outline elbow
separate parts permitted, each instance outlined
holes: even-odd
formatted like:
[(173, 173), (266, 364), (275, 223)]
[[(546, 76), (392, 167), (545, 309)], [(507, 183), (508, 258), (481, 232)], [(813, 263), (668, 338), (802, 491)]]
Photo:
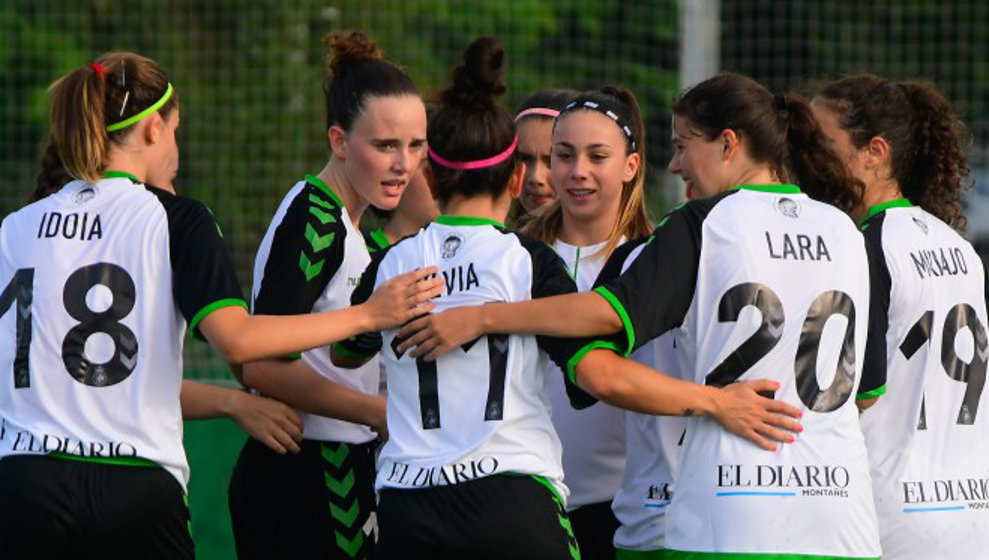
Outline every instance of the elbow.
[(257, 358), (252, 352), (249, 344), (244, 341), (244, 337), (234, 336), (217, 344), (213, 344), (214, 347), (224, 360), (235, 366), (239, 366)]
[(609, 360), (618, 357), (606, 350), (592, 351), (577, 366), (575, 372), (578, 386), (596, 398), (610, 404), (617, 404), (623, 401), (627, 386), (623, 381), (620, 375), (609, 366)]

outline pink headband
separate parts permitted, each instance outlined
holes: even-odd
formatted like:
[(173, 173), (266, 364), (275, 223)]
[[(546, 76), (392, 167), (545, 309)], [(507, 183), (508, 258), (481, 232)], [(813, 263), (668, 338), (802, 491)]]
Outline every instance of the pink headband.
[(522, 111), (513, 119), (517, 122), (524, 117), (531, 115), (539, 115), (555, 118), (561, 113), (558, 111), (553, 109), (537, 107), (533, 107)]
[(512, 155), (518, 143), (518, 137), (516, 135), (511, 145), (503, 152), (495, 156), (480, 160), (465, 162), (454, 162), (441, 157), (430, 147), (428, 147), (428, 154), (435, 162), (444, 167), (452, 169), (463, 170), (469, 170), (490, 167), (498, 164), (504, 161)]

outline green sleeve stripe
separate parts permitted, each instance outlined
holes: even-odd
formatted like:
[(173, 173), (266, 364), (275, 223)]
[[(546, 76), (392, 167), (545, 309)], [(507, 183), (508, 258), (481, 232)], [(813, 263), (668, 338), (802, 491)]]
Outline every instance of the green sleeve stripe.
[(615, 295), (610, 292), (605, 286), (601, 286), (593, 290), (600, 295), (613, 307), (620, 317), (625, 329), (627, 340), (627, 348), (619, 354), (627, 357), (632, 351), (635, 345), (635, 333), (628, 314), (625, 308)]
[(198, 312), (194, 316), (189, 325), (189, 333), (195, 335), (199, 324), (207, 315), (221, 308), (235, 306), (243, 307), (246, 311), (249, 308), (244, 300), (237, 298), (227, 298), (212, 303), (204, 307)]
[(573, 385), (577, 385), (575, 368), (581, 360), (591, 351), (597, 349), (609, 349), (620, 355), (620, 351), (614, 343), (603, 341), (594, 341), (581, 348), (575, 355), (571, 357), (567, 364), (567, 374), (568, 378)]
[(83, 456), (60, 452), (52, 452), (47, 455), (59, 459), (119, 466), (150, 467), (158, 467), (159, 464), (150, 460), (138, 457), (113, 457)]
[(331, 346), (331, 351), (346, 359), (354, 360), (365, 359), (370, 357), (378, 352), (374, 352), (367, 354), (353, 350), (340, 343), (336, 343)]
[(886, 392), (887, 387), (885, 384), (877, 388), (863, 393), (856, 394), (856, 400), (861, 400), (868, 399), (881, 396)]

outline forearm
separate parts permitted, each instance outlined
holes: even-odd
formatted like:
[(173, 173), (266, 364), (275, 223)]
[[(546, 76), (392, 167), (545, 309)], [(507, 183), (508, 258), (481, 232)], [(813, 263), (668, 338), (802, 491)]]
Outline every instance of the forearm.
[(290, 362), (277, 360), (266, 360), (247, 364), (244, 368), (244, 377), (247, 384), (265, 394), (299, 410), (314, 414), (366, 425), (373, 425), (379, 416), (384, 414), (385, 399), (376, 395), (370, 395), (331, 381), (315, 372), (301, 360), (294, 360)]
[(242, 393), (238, 390), (194, 381), (184, 380), (181, 386), (180, 397), (183, 419), (192, 420), (209, 419), (223, 417), (231, 417), (236, 398)]
[(237, 364), (262, 359), (288, 355), (335, 342), (375, 328), (370, 315), (363, 306), (354, 306), (330, 312), (288, 316), (266, 315), (249, 315), (241, 309), (232, 307), (218, 310), (208, 315), (201, 323), (201, 330), (212, 345), (230, 362)]
[(619, 332), (623, 327), (621, 319), (617, 313), (605, 299), (595, 292), (587, 292), (555, 296), (514, 303), (498, 303), (485, 305), (478, 308), (479, 319), (483, 333), (508, 333), (551, 336), (558, 337), (577, 337), (602, 336)]
[(577, 385), (602, 401), (621, 408), (648, 414), (680, 416), (712, 416), (717, 408), (718, 389), (670, 377), (636, 362), (621, 357), (609, 350), (600, 349), (589, 352), (575, 367)]

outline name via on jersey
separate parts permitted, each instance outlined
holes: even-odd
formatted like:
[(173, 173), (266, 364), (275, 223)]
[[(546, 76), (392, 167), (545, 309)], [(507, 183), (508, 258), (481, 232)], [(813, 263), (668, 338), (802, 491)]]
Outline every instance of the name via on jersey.
[(961, 248), (956, 247), (952, 248), (923, 249), (909, 254), (915, 266), (915, 270), (921, 279), (929, 277), (954, 276), (960, 274), (968, 274), (968, 267)]
[(718, 469), (718, 497), (739, 496), (770, 496), (793, 497), (799, 496), (810, 497), (848, 497), (847, 489), (851, 480), (849, 471), (841, 465), (809, 465), (795, 466), (760, 464), (753, 465), (737, 464), (719, 464)]
[(130, 443), (119, 441), (89, 441), (51, 434), (36, 434), (23, 430), (9, 430), (5, 420), (0, 418), (0, 442), (9, 443), (11, 451), (15, 453), (31, 453), (46, 454), (58, 452), (76, 456), (109, 458), (114, 457), (137, 457), (138, 453), (136, 447)]
[(402, 462), (395, 462), (391, 464), (386, 480), (391, 483), (401, 486), (422, 488), (440, 486), (446, 486), (474, 480), (497, 473), (499, 462), (494, 456), (484, 456), (477, 459), (437, 466), (415, 466)]
[(791, 260), (832, 261), (831, 256), (827, 246), (822, 236), (818, 235), (813, 239), (809, 235), (783, 233), (781, 237), (777, 234), (772, 234), (765, 230), (765, 236), (769, 257), (773, 259), (784, 260)]
[(446, 287), (446, 294), (449, 295), (455, 292), (463, 292), (479, 286), (479, 282), (478, 277), (475, 271), (474, 263), (470, 262), (466, 266), (460, 265), (454, 267), (448, 270), (443, 270), (442, 274), (444, 278)]
[(45, 212), (42, 216), (38, 228), (37, 239), (60, 237), (67, 239), (78, 239), (82, 241), (90, 241), (94, 239), (102, 239), (103, 229), (101, 218), (98, 213), (91, 217), (88, 212), (74, 213)]

